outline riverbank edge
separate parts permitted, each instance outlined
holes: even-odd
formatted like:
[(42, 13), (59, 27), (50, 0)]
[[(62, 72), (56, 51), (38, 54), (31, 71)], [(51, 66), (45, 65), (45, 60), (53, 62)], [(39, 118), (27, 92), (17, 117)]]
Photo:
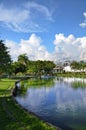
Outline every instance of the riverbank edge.
[(12, 94), (12, 98), (15, 104), (16, 102), (17, 106), (18, 104), (21, 109), (29, 114), (34, 116), (47, 125), (52, 127), (56, 129), (57, 130), (63, 130), (61, 128), (54, 125), (48, 122), (47, 122), (40, 117), (38, 115), (31, 111), (26, 109), (19, 104), (16, 100), (14, 96)]
[[(15, 86), (14, 83), (15, 85), (16, 80), (13, 80), (8, 78), (4, 79), (6, 78), (2, 79), (1, 78), (0, 86), (1, 86), (3, 87), (0, 87), (0, 90), (3, 90), (1, 91), (0, 92), (0, 106), (1, 104), (0, 112), (2, 113), (0, 113), (3, 118), (2, 119), (1, 121), (0, 119), (0, 128), (4, 129), (5, 130), (9, 130), (9, 129), (11, 130), (18, 129), (18, 128), (23, 130), (24, 128), (28, 130), (28, 129), (32, 128), (31, 129), (31, 130), (35, 128), (35, 126), (39, 128), (41, 128), (41, 126), (43, 126), (42, 130), (43, 130), (43, 128), (47, 130), (47, 129), (49, 130), (53, 129), (51, 130), (55, 130), (57, 128), (57, 130), (60, 130), (56, 127), (53, 127), (55, 126), (48, 124), (50, 123), (46, 123), (39, 119), (33, 114), (28, 112), (21, 107), (17, 102), (16, 103), (12, 94), (12, 91)], [(27, 124), (27, 121), (31, 121), (29, 122), (31, 123), (32, 121), (32, 123), (30, 128), (30, 124)], [(23, 118), (25, 119), (24, 121), (23, 123), (23, 119), (22, 116), (27, 116)], [(19, 111), (18, 115), (16, 115), (18, 111)], [(25, 121), (26, 119), (28, 120), (26, 121)], [(38, 125), (35, 124), (38, 123)], [(20, 114), (21, 112), (21, 116)], [(33, 122), (32, 120), (33, 118)]]

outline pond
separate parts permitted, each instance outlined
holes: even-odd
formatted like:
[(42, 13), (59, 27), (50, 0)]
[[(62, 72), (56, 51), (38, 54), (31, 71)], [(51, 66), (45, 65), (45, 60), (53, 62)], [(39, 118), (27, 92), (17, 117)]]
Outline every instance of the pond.
[(22, 93), (18, 95), (17, 95), (16, 99), (18, 103), (29, 111), (31, 111), (33, 112), (44, 120), (54, 125), (59, 127), (63, 130), (86, 130), (86, 79), (76, 78), (60, 78), (54, 77), (56, 78), (52, 78), (48, 79), (49, 78), (43, 79), (30, 79), (21, 83), (24, 89), (24, 91), (22, 88)]

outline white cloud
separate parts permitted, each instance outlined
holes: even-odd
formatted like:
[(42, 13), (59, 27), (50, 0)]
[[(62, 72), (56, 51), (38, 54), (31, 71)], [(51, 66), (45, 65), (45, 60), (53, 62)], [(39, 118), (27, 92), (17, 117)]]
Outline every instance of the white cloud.
[(13, 60), (16, 60), (19, 55), (25, 53), (26, 53), (30, 60), (40, 60), (38, 59), (43, 60), (49, 59), (48, 60), (50, 59), (50, 55), (46, 49), (45, 46), (41, 45), (41, 41), (42, 42), (40, 37), (38, 37), (34, 34), (32, 34), (28, 40), (26, 40), (22, 39), (18, 45), (17, 43), (7, 40), (6, 41), (6, 45), (9, 49), (10, 47), (10, 53), (12, 57)]
[(49, 53), (49, 52), (46, 48), (42, 43), (42, 39), (34, 34), (32, 34), (29, 38), (28, 40), (22, 39), (21, 39), (20, 43), (16, 43), (12, 41), (6, 40), (6, 46), (10, 48), (10, 53), (12, 57), (13, 60), (16, 60), (19, 55), (25, 53), (26, 53), (30, 60), (51, 60), (57, 62), (57, 61), (74, 60), (83, 60), (83, 56), (84, 56), (84, 60), (86, 60), (86, 37), (76, 38), (75, 39), (74, 35), (70, 34), (70, 35), (66, 37), (66, 36), (63, 35), (65, 34), (57, 34), (55, 35), (54, 46), (55, 48), (53, 52), (51, 53)]
[(45, 21), (49, 21), (53, 20), (52, 17), (52, 15), (47, 7), (43, 5), (38, 4), (34, 2), (28, 2), (26, 3), (21, 3), (19, 7), (12, 6), (9, 8), (6, 7), (2, 4), (0, 4), (0, 13), (1, 11), (0, 18), (0, 24), (4, 26), (5, 27), (7, 27), (12, 30), (18, 32), (38, 32), (46, 30), (44, 29), (46, 28), (42, 27), (39, 21), (39, 18), (41, 21), (41, 19)]
[(85, 19), (84, 22), (83, 22), (79, 25), (82, 27), (86, 27), (86, 12), (83, 13)]
[(83, 14), (86, 19), (86, 12), (83, 13)]
[(53, 19), (52, 18), (52, 14), (49, 9), (45, 6), (34, 2), (28, 2), (25, 6), (26, 8), (30, 10), (33, 9), (43, 14), (47, 19), (52, 21)]
[(26, 20), (29, 16), (29, 11), (25, 10), (21, 10), (18, 8), (13, 8), (15, 9), (12, 8), (8, 9), (7, 7), (7, 9), (3, 6), (5, 5), (0, 5), (0, 12), (2, 12), (0, 15), (0, 21), (3, 21), (9, 23), (13, 22), (16, 23), (20, 23)]
[(67, 58), (67, 59), (71, 60), (72, 59), (80, 60), (80, 57), (82, 61), (83, 59), (82, 55), (85, 51), (86, 53), (85, 49), (86, 51), (86, 37), (77, 38), (73, 37), (75, 36), (71, 34), (67, 37), (64, 36), (64, 34), (57, 34), (56, 33), (54, 42), (55, 48), (55, 52), (54, 53), (58, 58), (62, 59), (62, 60)]

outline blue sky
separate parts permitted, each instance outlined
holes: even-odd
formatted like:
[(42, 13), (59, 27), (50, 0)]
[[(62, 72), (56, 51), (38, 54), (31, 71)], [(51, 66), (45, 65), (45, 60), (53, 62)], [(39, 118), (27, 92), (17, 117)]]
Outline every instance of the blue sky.
[(18, 0), (16, 1), (12, 0), (6, 1), (8, 0), (0, 0), (0, 37), (5, 40), (5, 44), (9, 47), (9, 50), (13, 60), (17, 60), (16, 59), (20, 54), (25, 53), (28, 55), (29, 59), (36, 60), (40, 59), (41, 60), (52, 60), (57, 61), (60, 59), (73, 59), (74, 57), (78, 57), (78, 59), (82, 59), (84, 54), (84, 58), (85, 60), (86, 40), (86, 0), (42, 0), (44, 1), (36, 0)]

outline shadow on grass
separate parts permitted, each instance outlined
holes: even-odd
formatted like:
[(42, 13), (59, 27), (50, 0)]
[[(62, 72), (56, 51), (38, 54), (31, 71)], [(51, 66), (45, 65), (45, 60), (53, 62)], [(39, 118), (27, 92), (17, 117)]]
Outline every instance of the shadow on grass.
[(7, 91), (4, 89), (0, 89), (0, 94), (1, 96), (5, 94), (3, 93), (8, 94), (9, 94), (10, 90), (7, 90)]
[[(0, 97), (0, 118), (1, 116), (0, 121), (0, 129), (3, 130), (53, 130), (56, 128), (51, 128), (53, 127), (47, 125), (42, 121), (41, 121), (36, 117), (35, 116), (28, 113), (21, 108), (20, 107), (18, 104), (16, 104), (11, 96), (7, 96), (9, 97)], [(3, 90), (0, 90), (0, 92), (3, 92)]]

